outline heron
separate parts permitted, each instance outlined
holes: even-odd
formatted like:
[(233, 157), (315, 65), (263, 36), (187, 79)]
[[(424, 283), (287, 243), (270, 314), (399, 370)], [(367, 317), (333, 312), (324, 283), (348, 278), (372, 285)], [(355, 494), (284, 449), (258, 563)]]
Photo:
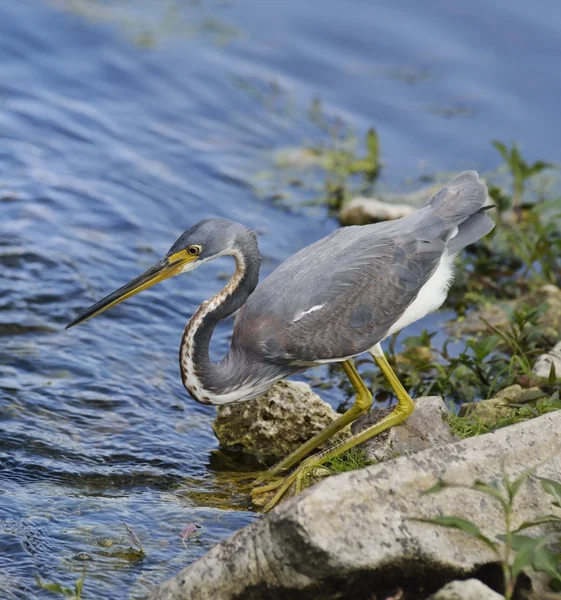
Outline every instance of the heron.
[[(171, 247), (168, 253), (147, 271), (88, 308), (67, 325), (67, 329), (85, 321), (161, 281), (192, 270), (222, 255), (235, 258), (235, 271), (225, 287), (198, 307), (184, 329), (179, 354), (182, 383), (194, 400), (207, 405), (221, 405), (256, 398), (277, 381), (325, 363), (340, 362), (356, 393), (353, 405), (328, 426), (267, 471), (273, 482), (254, 488), (254, 492), (276, 492), (266, 511), (279, 502), (289, 489), (299, 491), (304, 476), (309, 470), (378, 434), (405, 421), (414, 409), (414, 403), (383, 354), (381, 341), (440, 307), (444, 302), (453, 277), (455, 255), (490, 232), (495, 224), (487, 213), (487, 189), (475, 170), (461, 173), (426, 202), (417, 212), (398, 220), (341, 228), (294, 254), (258, 283), (261, 257), (255, 232), (237, 222), (216, 218), (205, 219), (184, 232)], [(368, 352), (390, 384), (398, 403), (391, 413), (367, 429), (318, 453), (309, 455), (372, 407), (372, 394), (357, 371), (352, 359)], [(220, 362), (209, 357), (210, 340), (218, 323), (237, 311), (229, 349)]]

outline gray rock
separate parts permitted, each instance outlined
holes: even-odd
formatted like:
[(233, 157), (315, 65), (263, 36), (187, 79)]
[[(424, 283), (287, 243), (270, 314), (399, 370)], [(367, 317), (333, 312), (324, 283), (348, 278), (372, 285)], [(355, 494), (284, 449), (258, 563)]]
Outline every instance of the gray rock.
[[(261, 464), (268, 466), (277, 462), (313, 436), (321, 431), (340, 415), (310, 389), (308, 384), (301, 382), (281, 381), (272, 386), (266, 393), (259, 397), (249, 401), (221, 406), (217, 411), (217, 417), (213, 424), (213, 429), (222, 449), (239, 452), (254, 459)], [(348, 430), (339, 433), (339, 439), (343, 439), (349, 435)]]
[(455, 581), (451, 582), (445, 586), (435, 594), (431, 596), (428, 600), (504, 600), (504, 596), (494, 591), (477, 579), (467, 579), (469, 580)]
[(561, 379), (561, 341), (554, 348), (547, 353), (539, 356), (533, 368), (533, 373), (537, 376), (543, 378), (548, 378), (551, 371), (551, 366), (553, 363), (557, 379)]
[[(491, 481), (500, 480), (505, 470), (513, 478), (530, 468), (535, 468), (538, 476), (559, 480), (561, 471), (561, 415), (558, 411), (487, 434), (328, 478), (279, 506), (262, 519), (237, 532), (230, 538), (211, 549), (205, 556), (153, 591), (151, 600), (256, 600), (294, 598), (311, 600), (343, 598), (366, 600), (401, 587), (405, 592), (418, 589), (419, 583), (424, 584), (427, 594), (434, 593), (447, 581), (470, 578), (475, 574), (496, 590), (502, 574), (493, 552), (478, 541), (454, 530), (435, 526), (415, 520), (443, 515), (454, 515), (473, 520), (491, 539), (504, 532), (504, 519), (497, 503), (479, 493), (451, 488), (429, 495), (422, 494), (440, 480), (470, 485), (476, 480)], [(538, 480), (532, 476), (519, 491), (513, 525), (559, 510), (552, 507)]]
[[(367, 459), (374, 462), (379, 462), (400, 456), (409, 455), (429, 448), (459, 441), (450, 428), (447, 417), (449, 411), (442, 398), (437, 396), (417, 398), (415, 410), (406, 422), (383, 433), (356, 447), (364, 451)], [(373, 425), (394, 408), (376, 409), (358, 419), (352, 424), (351, 429), (353, 433), (357, 433)]]
[(397, 219), (414, 213), (418, 209), (406, 204), (394, 204), (381, 201), (374, 198), (360, 197), (356, 197), (342, 207), (339, 213), (339, 219), (342, 225), (361, 225), (383, 221)]

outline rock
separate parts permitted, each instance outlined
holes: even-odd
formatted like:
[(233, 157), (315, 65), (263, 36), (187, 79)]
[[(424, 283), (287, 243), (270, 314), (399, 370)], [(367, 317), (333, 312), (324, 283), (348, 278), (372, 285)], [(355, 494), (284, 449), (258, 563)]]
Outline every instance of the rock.
[(361, 225), (383, 221), (397, 219), (414, 213), (418, 209), (406, 204), (392, 204), (381, 201), (374, 198), (356, 197), (342, 207), (339, 213), (339, 220), (342, 225)]
[[(467, 314), (463, 320), (454, 319), (448, 322), (447, 325), (451, 332), (458, 336), (488, 332), (489, 330), (486, 322), (500, 329), (506, 328), (509, 323), (509, 318), (504, 306), (497, 304), (486, 305)], [(510, 304), (505, 301), (504, 305)]]
[(384, 197), (391, 203), (404, 203), (414, 207), (417, 209), (422, 207), (433, 195), (440, 191), (453, 176), (451, 173), (449, 177), (443, 178), (440, 182), (406, 192), (390, 192), (384, 193)]
[(436, 354), (430, 346), (411, 346), (406, 348), (401, 352), (395, 355), (395, 361), (397, 365), (402, 365), (413, 366), (425, 363), (437, 361)]
[[(301, 382), (281, 381), (272, 386), (266, 393), (259, 397), (249, 401), (221, 406), (217, 411), (217, 417), (213, 424), (213, 429), (222, 449), (241, 453), (254, 459), (262, 465), (269, 466), (277, 462), (313, 436), (321, 431), (340, 415), (310, 389), (308, 384)], [(348, 430), (339, 433), (339, 439), (343, 439), (349, 435)]]
[[(415, 401), (416, 409), (404, 424), (395, 427), (365, 442), (357, 447), (365, 452), (366, 458), (371, 461), (379, 462), (400, 456), (412, 454), (428, 448), (458, 441), (447, 422), (448, 409), (441, 397), (436, 396), (419, 398)], [(355, 421), (351, 427), (352, 433), (357, 433), (374, 424), (391, 411), (394, 407), (381, 409), (375, 409)]]
[(554, 348), (547, 353), (539, 356), (533, 368), (533, 372), (537, 377), (544, 378), (548, 378), (550, 374), (552, 365), (553, 363), (557, 379), (561, 379), (561, 341)]
[(504, 600), (504, 596), (494, 591), (477, 579), (467, 579), (469, 580), (454, 581), (449, 583), (436, 593), (428, 598), (428, 600)]
[(491, 425), (497, 423), (500, 419), (511, 416), (513, 408), (518, 408), (520, 404), (532, 402), (541, 398), (546, 397), (546, 394), (537, 387), (525, 389), (517, 384), (506, 387), (495, 395), (493, 398), (476, 402), (465, 403), (460, 406), (459, 416), (467, 416), (471, 415), (476, 416), (486, 423)]
[[(285, 502), (264, 517), (212, 548), (205, 556), (153, 591), (150, 600), (255, 600), (297, 598), (301, 600), (370, 599), (375, 595), (383, 599), (399, 586), (407, 594), (423, 587), (427, 596), (435, 592), (447, 582), (475, 576), (494, 589), (499, 589), (502, 575), (494, 553), (479, 541), (455, 530), (420, 522), (414, 518), (430, 518), (440, 515), (454, 515), (471, 520), (492, 540), (505, 531), (504, 519), (498, 503), (480, 493), (450, 488), (428, 495), (423, 493), (441, 479), (453, 483), (471, 485), (475, 480), (500, 481), (505, 471), (513, 478), (534, 467), (538, 476), (559, 480), (561, 471), (561, 410), (487, 434), (328, 478)], [(552, 505), (536, 477), (530, 477), (519, 490), (513, 526), (559, 510)], [(531, 534), (540, 535), (539, 528)]]

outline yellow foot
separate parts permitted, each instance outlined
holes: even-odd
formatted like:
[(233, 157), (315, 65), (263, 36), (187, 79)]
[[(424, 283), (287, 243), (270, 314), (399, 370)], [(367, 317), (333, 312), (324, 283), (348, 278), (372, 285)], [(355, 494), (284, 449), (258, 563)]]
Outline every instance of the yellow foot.
[[(284, 498), (298, 494), (304, 487), (309, 475), (326, 459), (327, 450), (308, 458), (301, 463), (294, 471), (284, 478), (276, 478), (276, 480), (264, 485), (251, 489), (251, 495), (252, 499), (257, 506), (264, 506), (263, 511), (268, 512)], [(267, 500), (267, 495), (272, 496)], [(261, 495), (265, 495), (264, 499)]]
[[(305, 486), (305, 484), (312, 471), (322, 464), (325, 459), (326, 452), (312, 456), (305, 460), (291, 473), (281, 481), (272, 483), (267, 486), (262, 486), (269, 492), (276, 490), (275, 494), (263, 508), (263, 512), (267, 512), (274, 508), (286, 495), (288, 497), (299, 494)], [(256, 492), (264, 488), (257, 488)]]

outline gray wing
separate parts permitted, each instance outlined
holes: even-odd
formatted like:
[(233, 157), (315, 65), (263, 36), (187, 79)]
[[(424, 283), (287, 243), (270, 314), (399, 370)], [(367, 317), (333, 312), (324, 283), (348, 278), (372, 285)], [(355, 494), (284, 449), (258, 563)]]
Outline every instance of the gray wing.
[(435, 271), (451, 239), (472, 239), (474, 226), (468, 226), (469, 232), (462, 231), (462, 223), (477, 220), (475, 229), (481, 230), (479, 219), (475, 219), (486, 199), (486, 188), (472, 171), (461, 175), (437, 194), (417, 213), (400, 220), (359, 227), (346, 227), (307, 247), (287, 260), (259, 285), (239, 312), (234, 327), (233, 344), (262, 360), (278, 364), (304, 364), (356, 355), (369, 349), (386, 336), (389, 329), (413, 301), (421, 288)]

